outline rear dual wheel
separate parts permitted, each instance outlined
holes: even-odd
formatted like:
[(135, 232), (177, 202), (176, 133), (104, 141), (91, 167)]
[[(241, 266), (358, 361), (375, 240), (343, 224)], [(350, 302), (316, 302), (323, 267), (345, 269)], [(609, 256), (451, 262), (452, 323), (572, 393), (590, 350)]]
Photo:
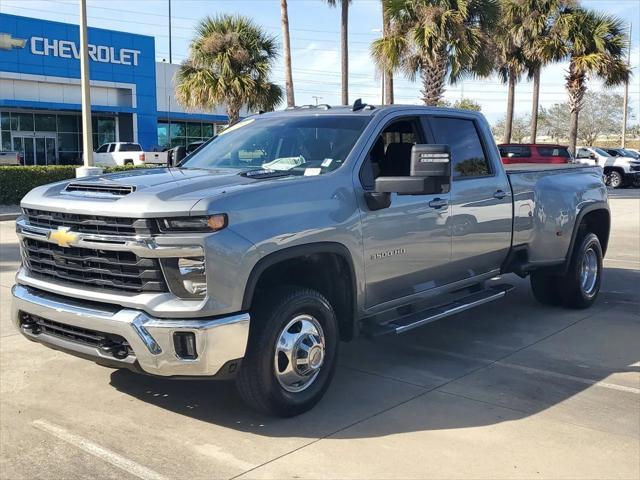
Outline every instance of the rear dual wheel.
[(567, 272), (563, 275), (555, 275), (540, 271), (531, 273), (531, 284), (534, 297), (541, 303), (547, 305), (562, 305), (569, 308), (582, 309), (590, 307), (595, 301), (600, 290), (602, 275), (602, 264), (603, 258), (602, 249), (598, 237), (592, 233), (587, 233), (576, 243)]

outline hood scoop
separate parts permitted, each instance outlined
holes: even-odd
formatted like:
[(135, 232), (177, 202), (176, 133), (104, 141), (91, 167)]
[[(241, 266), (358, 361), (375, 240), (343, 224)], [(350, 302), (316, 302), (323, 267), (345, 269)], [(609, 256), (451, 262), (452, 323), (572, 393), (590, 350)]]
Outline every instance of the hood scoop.
[(103, 183), (96, 183), (72, 182), (67, 185), (62, 193), (72, 195), (91, 197), (99, 197), (106, 198), (121, 197), (129, 194), (135, 191), (135, 186)]

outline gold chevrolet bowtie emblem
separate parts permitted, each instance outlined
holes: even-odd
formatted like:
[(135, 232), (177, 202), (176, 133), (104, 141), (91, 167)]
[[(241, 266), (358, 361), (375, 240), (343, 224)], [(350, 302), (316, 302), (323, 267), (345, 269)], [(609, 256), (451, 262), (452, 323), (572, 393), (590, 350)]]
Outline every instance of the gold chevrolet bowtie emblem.
[(75, 243), (78, 238), (77, 233), (70, 231), (69, 227), (64, 227), (60, 226), (57, 230), (53, 230), (48, 233), (48, 239), (56, 243), (62, 247), (68, 247), (72, 244)]

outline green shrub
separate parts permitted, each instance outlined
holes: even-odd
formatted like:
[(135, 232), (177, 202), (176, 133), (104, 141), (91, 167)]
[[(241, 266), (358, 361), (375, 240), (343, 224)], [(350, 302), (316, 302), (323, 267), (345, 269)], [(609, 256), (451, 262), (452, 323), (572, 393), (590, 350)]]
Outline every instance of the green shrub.
[[(53, 165), (51, 166), (0, 166), (0, 204), (8, 205), (19, 204), (22, 198), (32, 189), (39, 186), (63, 180), (75, 178), (76, 165)], [(122, 167), (111, 167), (103, 169), (105, 173), (132, 169), (138, 167), (130, 166)]]

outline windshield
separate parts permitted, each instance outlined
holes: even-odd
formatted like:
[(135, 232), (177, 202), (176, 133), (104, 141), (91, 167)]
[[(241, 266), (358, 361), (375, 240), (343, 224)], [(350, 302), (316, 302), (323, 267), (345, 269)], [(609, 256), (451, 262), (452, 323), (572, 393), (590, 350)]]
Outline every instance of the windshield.
[(600, 155), (608, 157), (612, 156), (607, 152), (599, 148), (594, 148), (595, 151)]
[(299, 175), (319, 175), (335, 170), (341, 166), (364, 128), (369, 121), (369, 117), (350, 115), (325, 115), (300, 117), (292, 115), (283, 117), (249, 118), (229, 128), (200, 148), (185, 160), (180, 166), (184, 168), (234, 168), (246, 170), (264, 169)]
[(625, 156), (630, 157), (636, 159), (640, 159), (640, 154), (637, 153), (630, 150), (624, 149), (622, 150), (625, 155)]

